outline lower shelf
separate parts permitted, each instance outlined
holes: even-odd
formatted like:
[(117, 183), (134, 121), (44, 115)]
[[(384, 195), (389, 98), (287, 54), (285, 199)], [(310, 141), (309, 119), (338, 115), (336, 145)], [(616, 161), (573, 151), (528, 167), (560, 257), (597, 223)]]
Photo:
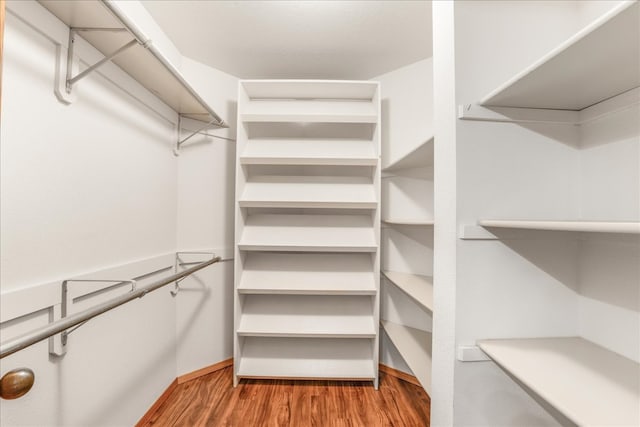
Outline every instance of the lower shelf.
[(244, 339), (237, 369), (237, 376), (244, 378), (294, 378), (299, 379), (308, 378), (374, 380), (376, 376), (376, 371), (373, 360), (372, 342), (368, 340), (292, 338), (273, 338), (251, 337)]
[(430, 394), (431, 393), (432, 351), (432, 338), (431, 333), (417, 329), (383, 320), (381, 324), (394, 345), (425, 390)]
[(480, 348), (505, 371), (577, 425), (640, 426), (640, 364), (579, 337), (563, 338), (507, 339), (478, 341)]

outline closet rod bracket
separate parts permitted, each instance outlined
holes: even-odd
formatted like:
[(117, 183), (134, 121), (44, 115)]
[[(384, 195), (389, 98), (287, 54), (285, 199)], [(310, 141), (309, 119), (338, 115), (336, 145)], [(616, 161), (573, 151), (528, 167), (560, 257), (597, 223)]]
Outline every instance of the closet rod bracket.
[[(73, 77), (73, 64), (74, 50), (76, 34), (80, 32), (127, 32), (126, 28), (104, 28), (82, 27), (71, 27), (69, 30), (69, 35), (67, 53), (65, 86), (67, 94), (70, 94), (74, 84), (91, 73), (104, 64), (137, 44), (141, 43), (135, 38), (131, 40), (122, 46), (87, 68)], [(147, 47), (144, 43), (142, 47)]]
[[(173, 151), (175, 156), (179, 156), (181, 145), (193, 137), (198, 134), (203, 134), (203, 131), (207, 130), (209, 127), (217, 125), (218, 121), (214, 118), (206, 123), (204, 126), (195, 131), (191, 131), (192, 133), (180, 140), (180, 136), (182, 128), (182, 119), (183, 115), (179, 113), (178, 118), (177, 130), (177, 134), (176, 144)], [(204, 133), (205, 136), (209, 134)]]

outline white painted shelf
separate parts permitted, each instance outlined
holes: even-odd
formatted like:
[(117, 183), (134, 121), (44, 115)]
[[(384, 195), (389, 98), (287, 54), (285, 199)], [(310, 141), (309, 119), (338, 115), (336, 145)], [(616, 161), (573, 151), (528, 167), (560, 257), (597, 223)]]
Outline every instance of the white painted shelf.
[(377, 243), (369, 215), (296, 215), (260, 214), (249, 216), (238, 244), (239, 250), (280, 251), (286, 250), (302, 252), (316, 251), (321, 252), (377, 252)]
[(433, 281), (432, 277), (421, 275), (390, 271), (382, 271), (383, 275), (392, 283), (404, 292), (419, 304), (429, 311), (433, 311)]
[(612, 352), (581, 338), (580, 337), (561, 338), (485, 340), (477, 342), (481, 349), (508, 373), (577, 425), (635, 426), (640, 425), (640, 364)]
[(243, 152), (240, 157), (240, 164), (247, 165), (335, 165), (358, 166), (376, 166), (378, 162), (378, 157), (375, 151), (374, 143), (370, 140), (350, 139), (282, 139), (272, 138), (268, 139), (248, 139)]
[(532, 108), (563, 110), (581, 110), (634, 88), (640, 86), (640, 26), (638, 18), (640, 9), (640, 2), (628, 1), (619, 5), (599, 19), (576, 34), (506, 82), (482, 99), (480, 103), (485, 106)]
[(238, 376), (245, 378), (305, 378), (356, 379), (371, 380), (375, 378), (377, 369), (372, 362), (372, 349), (370, 340), (354, 339), (344, 339), (276, 338), (247, 337), (243, 346), (243, 354), (239, 363)]
[(376, 282), (372, 269), (371, 254), (326, 254), (320, 253), (290, 254), (252, 252), (245, 261), (238, 287), (239, 294), (290, 294), (313, 295), (373, 295), (377, 293)]
[(434, 163), (434, 139), (432, 136), (416, 148), (399, 159), (388, 165), (383, 168), (383, 172), (392, 172), (401, 170), (432, 167)]
[[(116, 56), (111, 61), (131, 76), (182, 116), (195, 120), (207, 122), (214, 120), (225, 126), (224, 122), (190, 85), (178, 69), (174, 67), (165, 55), (152, 40), (140, 39), (146, 46), (139, 43)], [(134, 31), (144, 37), (144, 32), (137, 28), (127, 27), (116, 15), (122, 13), (116, 2), (106, 2), (94, 0), (84, 0), (82, 1), (40, 1), (41, 4), (69, 27), (126, 28), (125, 32), (82, 31), (78, 34), (105, 55), (109, 55), (134, 38)], [(127, 25), (134, 25), (130, 21)]]
[(405, 361), (427, 393), (431, 393), (431, 375), (432, 369), (431, 365), (432, 355), (432, 334), (428, 332), (383, 320), (380, 322), (387, 334)]
[(243, 310), (237, 331), (239, 336), (298, 337), (349, 338), (373, 338), (377, 335), (372, 315), (373, 311), (372, 302), (370, 296), (317, 296), (295, 295), (250, 295), (244, 297)]
[(491, 220), (490, 219), (477, 221), (479, 225), (484, 227), (507, 228), (558, 231), (589, 232), (616, 233), (640, 234), (640, 222), (608, 221), (586, 221), (578, 220), (566, 221), (544, 220)]
[(378, 204), (375, 192), (375, 187), (371, 178), (359, 176), (286, 176), (264, 175), (262, 176), (250, 176), (244, 187), (244, 191), (238, 202), (240, 207), (259, 207), (306, 208), (339, 208), (362, 209), (375, 209)]
[(409, 219), (391, 218), (382, 220), (382, 223), (390, 225), (395, 225), (418, 226), (434, 226), (434, 220), (430, 219)]
[(373, 103), (369, 101), (332, 100), (253, 100), (248, 102), (240, 116), (243, 122), (297, 122), (320, 123), (368, 123), (375, 124), (378, 119), (377, 115), (378, 111)]
[(245, 80), (241, 81), (241, 86), (248, 99), (332, 99), (361, 100), (372, 101), (377, 96), (378, 90), (378, 83), (370, 81), (332, 80), (284, 80)]

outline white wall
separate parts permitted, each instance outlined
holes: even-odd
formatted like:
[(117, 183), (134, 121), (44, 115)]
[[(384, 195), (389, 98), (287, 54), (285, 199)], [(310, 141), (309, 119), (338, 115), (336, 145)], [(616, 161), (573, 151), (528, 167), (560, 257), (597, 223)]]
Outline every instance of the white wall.
[[(61, 280), (82, 277), (88, 278), (125, 279), (173, 265), (175, 250), (213, 250), (221, 256), (232, 241), (231, 201), (225, 191), (233, 187), (233, 141), (197, 137), (184, 146), (180, 157), (173, 156), (176, 114), (117, 67), (109, 63), (77, 84), (77, 100), (71, 105), (62, 105), (53, 94), (57, 46), (66, 46), (68, 28), (34, 1), (9, 2), (4, 40), (0, 183), (1, 303), (0, 342), (50, 322), (51, 306), (59, 304)], [(23, 399), (0, 402), (1, 425), (133, 425), (177, 376), (230, 357), (230, 302), (232, 281), (230, 263), (213, 265), (181, 283), (183, 289), (175, 299), (165, 288), (89, 322), (70, 336), (68, 352), (64, 357), (49, 356), (46, 340), (0, 361), (1, 373), (25, 365), (36, 372), (36, 385)], [(134, 14), (156, 43), (167, 49), (174, 65), (181, 66), (187, 78), (228, 122), (235, 117), (236, 79), (175, 54), (168, 40), (162, 40), (152, 22)], [(94, 62), (102, 56), (81, 39), (75, 50), (85, 64)], [(128, 290), (122, 287), (73, 305), (74, 312)], [(231, 129), (212, 132), (225, 138), (235, 134), (233, 119)], [(139, 282), (140, 286), (172, 273), (167, 271)], [(73, 285), (74, 290), (85, 289), (86, 282)], [(136, 6), (125, 1), (124, 10)], [(185, 260), (203, 259), (186, 255)]]
[[(433, 80), (432, 61), (430, 57), (372, 79), (380, 82), (382, 97), (382, 128), (381, 153), (383, 168), (414, 154), (415, 150), (433, 135), (432, 121), (433, 109)], [(422, 168), (394, 172), (383, 176), (381, 187), (382, 193), (381, 218), (433, 218), (433, 168)], [(432, 276), (433, 240), (433, 230), (409, 226), (383, 226), (381, 233), (381, 269)], [(381, 319), (427, 331), (431, 331), (431, 315), (395, 286), (383, 278), (381, 282)], [(381, 342), (381, 363), (406, 372), (411, 372), (384, 332)]]

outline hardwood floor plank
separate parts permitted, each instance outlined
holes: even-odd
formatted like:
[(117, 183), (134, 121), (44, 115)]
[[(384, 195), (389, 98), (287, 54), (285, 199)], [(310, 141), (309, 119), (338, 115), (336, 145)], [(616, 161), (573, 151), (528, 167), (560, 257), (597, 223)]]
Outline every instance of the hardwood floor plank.
[(176, 427), (398, 427), (429, 427), (430, 399), (422, 388), (399, 379), (391, 375), (381, 375), (380, 388), (377, 392), (369, 382), (343, 381), (243, 380), (237, 388), (232, 388), (232, 366), (178, 385), (155, 413), (148, 417), (145, 426)]

